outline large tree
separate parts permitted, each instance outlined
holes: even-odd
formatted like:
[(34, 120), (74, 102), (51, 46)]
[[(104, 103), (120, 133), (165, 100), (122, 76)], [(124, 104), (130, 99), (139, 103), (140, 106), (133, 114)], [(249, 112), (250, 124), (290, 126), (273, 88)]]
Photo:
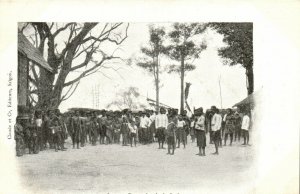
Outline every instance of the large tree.
[[(53, 69), (55, 73), (51, 73), (41, 68), (38, 73), (35, 68), (31, 68), (32, 73), (30, 80), (36, 88), (29, 92), (37, 94), (36, 108), (57, 108), (61, 102), (69, 98), (75, 91), (81, 79), (90, 75), (96, 72), (108, 62), (121, 58), (115, 55), (116, 48), (127, 38), (127, 31), (130, 24), (116, 23), (107, 23), (103, 24), (93, 23), (51, 23), (39, 22), (37, 23), (27, 23), (20, 26), (20, 30), (30, 39), (39, 50), (49, 64)], [(73, 76), (67, 76), (74, 72)]]
[(233, 66), (239, 64), (244, 67), (246, 71), (246, 75), (247, 91), (249, 96), (254, 90), (254, 85), (253, 62), (253, 23), (210, 23), (210, 26), (215, 29), (219, 33), (224, 35), (224, 42), (227, 43), (227, 46), (219, 49), (219, 54), (224, 60), (224, 64)]
[(168, 56), (173, 60), (180, 62), (180, 65), (171, 65), (169, 71), (170, 72), (178, 72), (180, 75), (181, 88), (180, 109), (180, 113), (182, 114), (184, 110), (184, 102), (185, 96), (184, 81), (186, 72), (194, 70), (196, 68), (193, 63), (194, 59), (198, 58), (201, 52), (206, 49), (205, 41), (199, 41), (199, 35), (204, 32), (207, 26), (206, 24), (194, 23), (174, 23), (171, 30), (168, 35), (169, 44), (168, 49)]
[(164, 28), (149, 26), (149, 36), (150, 34), (148, 45), (141, 48), (141, 51), (144, 55), (144, 57), (140, 59), (137, 63), (137, 65), (145, 69), (152, 74), (153, 74), (156, 93), (156, 109), (158, 112), (159, 108), (159, 91), (160, 87), (159, 85), (160, 81), (159, 77), (160, 71), (160, 58), (161, 54), (165, 53), (165, 48), (163, 44), (165, 37), (165, 33), (166, 35)]

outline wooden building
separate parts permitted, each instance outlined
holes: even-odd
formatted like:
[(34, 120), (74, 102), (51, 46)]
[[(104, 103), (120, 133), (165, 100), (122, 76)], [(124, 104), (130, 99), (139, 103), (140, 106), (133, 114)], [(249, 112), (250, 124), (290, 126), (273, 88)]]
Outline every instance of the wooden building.
[(25, 36), (20, 32), (18, 32), (18, 100), (18, 107), (24, 107), (22, 108), (28, 107), (28, 98), (29, 92), (28, 94), (29, 86), (29, 67), (30, 63), (31, 63), (40, 67), (38, 68), (43, 68), (52, 73), (53, 69), (51, 68), (37, 48), (35, 48)]

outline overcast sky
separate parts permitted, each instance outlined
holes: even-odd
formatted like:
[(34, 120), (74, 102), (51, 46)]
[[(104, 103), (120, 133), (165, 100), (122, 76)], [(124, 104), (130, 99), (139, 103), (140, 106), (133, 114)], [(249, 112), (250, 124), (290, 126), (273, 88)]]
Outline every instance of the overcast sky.
[[(217, 49), (224, 45), (221, 35), (209, 30), (203, 37), (206, 41), (208, 46), (206, 50), (201, 53), (200, 59), (194, 61), (196, 68), (194, 71), (187, 73), (185, 81), (191, 83), (190, 92), (188, 101), (191, 107), (202, 107), (206, 109), (213, 105), (221, 108), (221, 103), (219, 81), (220, 78), (222, 97), (222, 108), (232, 107), (237, 102), (241, 100), (247, 96), (245, 69), (239, 65), (232, 67), (224, 66), (221, 59), (217, 53)], [(61, 111), (65, 111), (69, 108), (74, 107), (96, 108), (93, 102), (93, 90), (98, 87), (99, 93), (99, 109), (105, 108), (114, 98), (117, 92), (125, 88), (132, 86), (138, 88), (141, 95), (142, 102), (147, 96), (155, 100), (155, 89), (152, 75), (148, 73), (134, 64), (130, 66), (123, 64), (107, 64), (119, 69), (118, 72), (109, 69), (105, 69), (100, 73), (94, 74), (81, 80), (79, 85), (73, 96), (66, 101), (62, 102), (60, 106)], [(148, 28), (149, 23), (131, 23), (128, 32), (128, 37), (123, 44), (119, 54), (125, 58), (140, 55), (140, 47), (148, 42), (149, 37)], [(162, 73), (161, 78), (162, 86), (160, 90), (160, 102), (164, 103), (175, 108), (179, 108), (180, 104), (180, 79), (178, 74), (172, 74)], [(256, 89), (261, 87), (259, 83), (255, 79), (255, 85)], [(168, 26), (171, 24), (156, 24), (162, 26)]]

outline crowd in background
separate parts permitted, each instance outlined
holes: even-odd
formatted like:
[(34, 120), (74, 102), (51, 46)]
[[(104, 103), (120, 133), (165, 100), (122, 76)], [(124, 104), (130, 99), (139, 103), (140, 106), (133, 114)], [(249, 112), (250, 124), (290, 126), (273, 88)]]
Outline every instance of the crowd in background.
[(251, 126), (249, 111), (235, 111), (228, 109), (221, 113), (217, 107), (213, 106), (204, 113), (202, 108), (196, 109), (193, 115), (188, 116), (186, 111), (179, 115), (177, 109), (170, 109), (160, 108), (159, 112), (148, 110), (136, 112), (127, 109), (120, 111), (108, 111), (104, 110), (98, 111), (86, 111), (74, 110), (63, 114), (57, 109), (45, 111), (37, 110), (25, 116), (18, 116), (15, 127), (16, 155), (21, 156), (26, 153), (32, 154), (36, 154), (46, 149), (52, 149), (56, 151), (66, 151), (65, 142), (70, 136), (72, 143), (72, 148), (77, 149), (89, 145), (102, 145), (117, 144), (134, 147), (138, 143), (142, 145), (158, 142), (159, 149), (164, 149), (164, 144), (167, 144), (168, 149), (168, 154), (173, 155), (176, 148), (180, 148), (181, 143), (184, 149), (188, 142), (188, 137), (190, 137), (192, 142), (196, 141), (199, 148), (198, 155), (205, 156), (206, 138), (206, 134), (209, 134), (209, 143), (215, 145), (215, 154), (219, 154), (219, 147), (226, 146), (228, 140), (230, 146), (234, 141), (239, 142), (242, 136), (244, 140), (243, 145), (249, 145), (249, 130)]

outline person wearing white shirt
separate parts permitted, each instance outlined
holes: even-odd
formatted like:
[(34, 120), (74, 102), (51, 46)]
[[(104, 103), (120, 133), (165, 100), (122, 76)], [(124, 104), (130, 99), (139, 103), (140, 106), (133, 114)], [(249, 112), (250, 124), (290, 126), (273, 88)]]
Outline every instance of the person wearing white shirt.
[(199, 147), (199, 151), (198, 155), (201, 156), (205, 156), (206, 139), (205, 130), (205, 118), (203, 114), (203, 110), (202, 108), (198, 108), (195, 112), (196, 119), (195, 117), (195, 132), (197, 140), (197, 146)]
[(133, 141), (136, 148), (136, 142), (137, 132), (137, 128), (133, 120), (131, 120), (129, 124), (128, 122), (128, 126), (130, 133), (130, 140), (131, 148), (133, 143)]
[(45, 148), (45, 144), (42, 142), (44, 142), (43, 137), (43, 131), (42, 126), (43, 122), (42, 120), (42, 116), (43, 115), (39, 114), (36, 119), (35, 122), (35, 123), (37, 130), (37, 135), (38, 141), (37, 139), (38, 144), (37, 147), (38, 145), (38, 150), (41, 151)]
[(156, 113), (155, 115), (154, 111), (151, 112), (150, 121), (153, 122), (155, 121)]
[(216, 151), (213, 154), (219, 155), (218, 148), (220, 142), (221, 132), (222, 117), (219, 113), (219, 109), (218, 109), (214, 106), (211, 107), (211, 108), (214, 114), (212, 118), (211, 125), (211, 129), (213, 133), (213, 143), (214, 141)]
[(166, 114), (165, 115), (166, 111), (162, 106), (160, 109), (160, 114), (156, 115), (155, 121), (156, 135), (157, 139), (158, 137), (159, 149), (164, 149), (163, 146), (165, 139), (165, 131), (168, 125), (168, 118)]
[(143, 111), (141, 118), (140, 116), (140, 120), (140, 143), (146, 144), (147, 142), (147, 137), (148, 129), (147, 131), (150, 121), (150, 120)]
[(241, 128), (243, 132), (244, 142), (245, 143), (241, 145), (248, 145), (249, 143), (249, 135), (250, 121), (250, 117), (248, 116), (249, 114), (247, 111), (243, 117), (242, 122), (242, 126)]

